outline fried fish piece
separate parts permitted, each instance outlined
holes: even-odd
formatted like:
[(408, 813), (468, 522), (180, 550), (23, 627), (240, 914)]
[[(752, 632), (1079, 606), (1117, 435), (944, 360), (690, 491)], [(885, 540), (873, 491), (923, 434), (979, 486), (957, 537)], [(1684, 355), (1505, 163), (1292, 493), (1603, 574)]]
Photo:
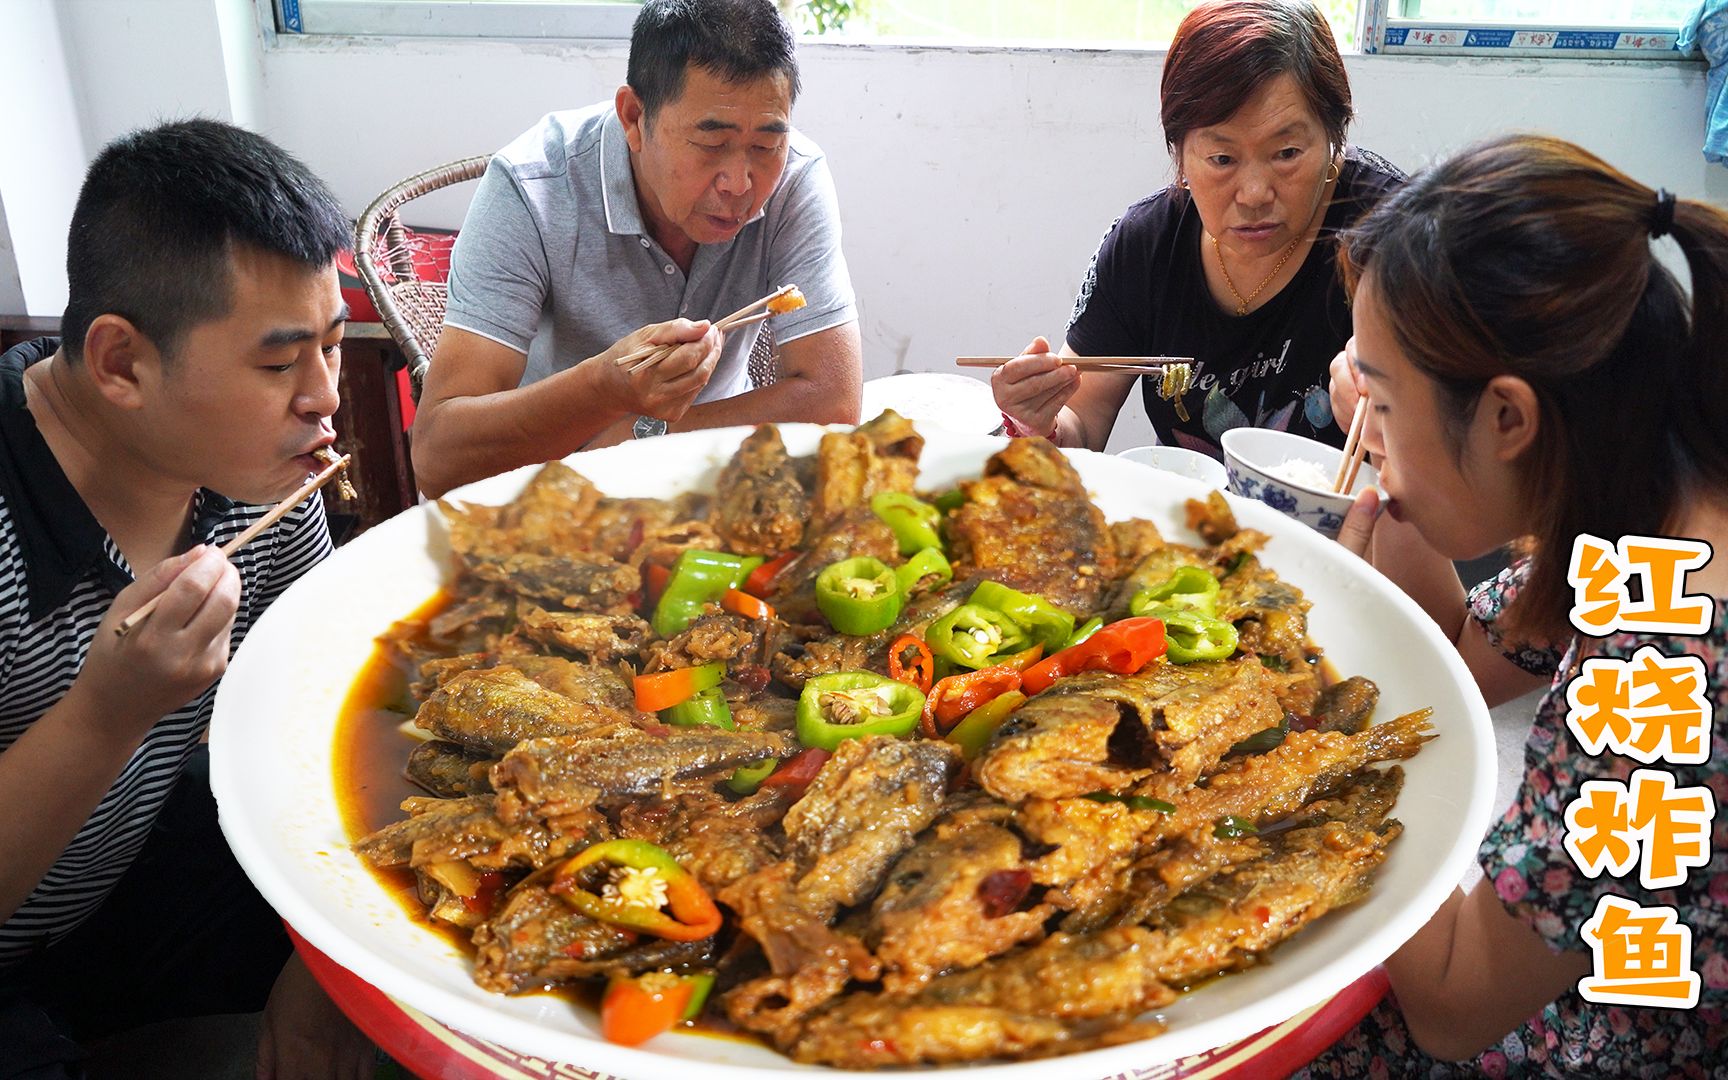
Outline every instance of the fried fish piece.
[(532, 818), (513, 824), (506, 824), (496, 816), (496, 799), (489, 794), (450, 799), (410, 797), (400, 807), (411, 816), (374, 832), (353, 844), (354, 852), (373, 867), (421, 866), (459, 860), (481, 870), (544, 866), (584, 844), (586, 839), (558, 833)]
[(593, 920), (575, 911), (547, 890), (543, 875), (536, 875), (510, 890), (500, 911), (474, 931), (476, 954), (473, 977), (476, 984), (490, 991), (510, 994), (543, 989), (564, 983), (614, 974), (632, 974), (669, 967), (697, 966), (711, 961), (712, 939), (680, 943), (649, 938)]
[(532, 641), (582, 656), (598, 664), (636, 655), (653, 632), (645, 620), (634, 614), (604, 614), (588, 612), (551, 612), (539, 607), (528, 607), (518, 621), (518, 631)]
[(645, 730), (628, 723), (594, 728), (583, 734), (529, 739), (516, 744), (491, 771), (490, 780), (498, 795), (500, 817), (510, 822), (536, 815), (550, 819), (586, 812), (602, 802), (659, 792), (671, 782), (722, 769), (732, 769), (770, 757), (788, 758), (800, 749), (795, 739), (781, 732), (731, 732), (708, 728)]
[(442, 740), (421, 742), (410, 752), (404, 772), (409, 779), (435, 796), (448, 798), (491, 793), (487, 772), (497, 758), (484, 752), (469, 751), (458, 744)]
[(1064, 679), (1026, 703), (1001, 727), (974, 768), (980, 784), (994, 796), (1015, 803), (1032, 797), (1063, 798), (1098, 792), (1120, 792), (1156, 773), (1170, 791), (1186, 789), (1241, 739), (1279, 723), (1282, 713), (1275, 694), (1282, 677), (1251, 661), (1176, 664), (1155, 662), (1134, 676), (1091, 673)]
[(1077, 613), (1096, 610), (1115, 572), (1115, 541), (1101, 511), (1092, 502), (1072, 465), (1056, 446), (1041, 438), (1020, 438), (990, 458), (983, 479), (962, 483), (968, 501), (947, 516), (952, 555), (957, 576), (978, 572)]
[(1126, 804), (1073, 798), (1028, 800), (1016, 817), (1016, 827), (1030, 841), (1053, 849), (1032, 864), (1035, 881), (1063, 889), (1072, 907), (1082, 907), (1113, 887), (1117, 875), (1134, 859), (1161, 844), (1202, 830), (1211, 831), (1226, 817), (1240, 818), (1263, 828), (1297, 813), (1309, 800), (1336, 792), (1350, 777), (1372, 763), (1412, 758), (1433, 734), (1426, 709), (1348, 736), (1333, 732), (1295, 732), (1271, 752), (1242, 758), (1229, 769), (1209, 776), (1205, 788), (1196, 787), (1171, 801), (1175, 811), (1135, 810)]
[(810, 513), (810, 498), (800, 481), (775, 425), (763, 424), (746, 437), (720, 476), (717, 486), (718, 496), (710, 519), (728, 551), (745, 555), (776, 555), (800, 545)]
[(625, 613), (631, 610), (630, 598), (641, 586), (641, 575), (635, 568), (602, 556), (515, 553), (506, 555), (473, 557), (467, 562), (467, 571), (475, 577), (498, 585), (519, 597), (544, 603), (549, 601), (573, 610)]
[(729, 1017), (748, 1029), (772, 1035), (784, 1032), (807, 1012), (841, 992), (850, 978), (874, 979), (880, 969), (862, 942), (829, 926), (838, 910), (870, 899), (891, 866), (943, 809), (949, 780), (961, 765), (958, 751), (946, 742), (870, 736), (844, 741), (781, 822), (788, 840), (788, 857), (741, 880), (721, 892), (719, 899), (736, 913), (739, 927), (760, 944), (773, 974), (744, 984), (727, 993), (724, 1001)]
[(859, 1068), (960, 1062), (992, 1058), (1019, 1059), (1065, 1053), (1126, 1038), (1145, 1038), (1160, 1029), (1155, 1022), (1135, 1024), (1136, 1016), (1174, 1001), (1176, 993), (1159, 981), (1152, 951), (1162, 943), (1156, 932), (1128, 926), (1091, 935), (1054, 934), (1030, 948), (934, 979), (918, 994), (854, 992), (781, 1034), (779, 1047), (800, 1062)]
[(628, 722), (637, 716), (633, 704), (626, 709), (613, 700), (579, 701), (552, 691), (512, 667), (460, 671), (431, 694), (416, 714), (415, 726), (474, 751), (502, 754), (524, 739), (558, 735), (571, 735)]
[(892, 410), (886, 410), (850, 433), (828, 432), (819, 442), (815, 485), (812, 497), (808, 536), (815, 537), (829, 530), (835, 520), (848, 511), (866, 507), (872, 495), (887, 491), (912, 492), (916, 479), (923, 441), (910, 422)]

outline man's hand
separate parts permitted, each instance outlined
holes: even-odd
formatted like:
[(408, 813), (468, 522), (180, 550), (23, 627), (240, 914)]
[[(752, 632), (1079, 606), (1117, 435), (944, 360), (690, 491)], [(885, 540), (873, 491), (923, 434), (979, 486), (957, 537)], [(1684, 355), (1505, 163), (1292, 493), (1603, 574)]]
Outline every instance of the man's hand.
[(1034, 339), (1022, 354), (995, 369), (991, 377), (993, 396), (1000, 410), (1025, 430), (1038, 434), (1047, 434), (1055, 429), (1058, 415), (1080, 386), (1080, 372), (1072, 365), (1064, 363), (1051, 351), (1049, 342), (1041, 336)]
[(374, 1045), (344, 1016), (314, 980), (297, 953), (289, 958), (273, 987), (263, 1014), (256, 1064), (257, 1080), (369, 1080), (375, 1071), (377, 1059)]
[[(707, 383), (722, 352), (724, 336), (711, 322), (680, 319), (645, 327), (621, 339), (602, 354), (586, 362), (598, 367), (603, 392), (616, 407), (635, 415), (648, 416), (672, 422), (681, 418)], [(668, 356), (649, 366), (638, 363), (632, 370), (618, 366), (615, 359), (648, 345), (677, 345)]]
[(1329, 392), (1334, 421), (1341, 430), (1348, 432), (1357, 406), (1365, 391), (1361, 376), (1355, 367), (1355, 342), (1353, 336), (1347, 340), (1343, 350), (1336, 355), (1329, 365)]
[[(119, 593), (97, 629), (85, 663), (67, 696), (78, 696), (90, 706), (87, 715), (103, 717), (105, 735), (118, 735), (135, 743), (156, 721), (195, 698), (225, 671), (241, 586), (236, 569), (216, 547), (202, 545), (158, 563)], [(159, 593), (162, 599), (153, 613), (122, 638), (115, 631), (116, 625)]]

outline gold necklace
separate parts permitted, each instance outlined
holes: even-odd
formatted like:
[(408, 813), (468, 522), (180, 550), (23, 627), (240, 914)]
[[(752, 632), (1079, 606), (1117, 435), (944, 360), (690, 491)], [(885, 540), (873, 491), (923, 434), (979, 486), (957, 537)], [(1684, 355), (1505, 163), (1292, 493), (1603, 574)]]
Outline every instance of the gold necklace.
[(1237, 301), (1236, 316), (1246, 315), (1252, 302), (1279, 273), (1304, 238), (1304, 234), (1299, 233), (1286, 248), (1271, 272), (1245, 297), (1237, 289), (1223, 260), (1217, 236), (1211, 237), (1213, 247), (1228, 289)]

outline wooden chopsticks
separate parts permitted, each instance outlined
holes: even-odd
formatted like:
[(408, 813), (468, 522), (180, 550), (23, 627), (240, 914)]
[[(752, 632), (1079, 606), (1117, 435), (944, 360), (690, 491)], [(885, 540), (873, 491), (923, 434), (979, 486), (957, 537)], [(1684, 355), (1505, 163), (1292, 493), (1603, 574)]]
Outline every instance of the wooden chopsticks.
[[(341, 455), (244, 531), (221, 547), (223, 555), (230, 558), (243, 547), (297, 506), (348, 465), (350, 459), (348, 455)], [(116, 635), (123, 637), (149, 617), (159, 604), (163, 594), (157, 594), (115, 626)]]
[(1366, 452), (1362, 439), (1369, 407), (1369, 399), (1365, 393), (1359, 398), (1351, 423), (1334, 482), (1334, 492), (1347, 495), (1353, 487)]
[[(1102, 356), (1098, 357), (1059, 357), (1059, 361), (1080, 370), (1129, 371), (1147, 372), (1160, 371), (1166, 367), (1181, 364), (1190, 364), (1194, 362), (1192, 357), (1160, 356), (1127, 357), (1123, 356)], [(955, 359), (958, 367), (999, 367), (1017, 357), (962, 356)]]
[[(796, 291), (796, 284), (786, 284), (718, 321), (715, 325), (722, 333), (766, 320), (776, 313), (771, 311), (752, 316), (752, 313), (778, 299)], [(633, 372), (654, 366), (677, 349), (678, 344), (664, 345), (657, 344), (644, 346), (616, 358), (615, 363)]]

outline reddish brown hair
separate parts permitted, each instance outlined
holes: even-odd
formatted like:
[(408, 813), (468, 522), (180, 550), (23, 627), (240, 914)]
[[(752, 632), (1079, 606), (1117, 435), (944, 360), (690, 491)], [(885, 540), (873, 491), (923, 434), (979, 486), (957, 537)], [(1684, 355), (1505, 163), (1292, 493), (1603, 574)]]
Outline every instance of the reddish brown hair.
[[(1393, 315), (1390, 329), (1402, 352), (1437, 385), (1456, 447), (1488, 381), (1501, 374), (1520, 377), (1534, 390), (1540, 409), (1536, 442), (1520, 464), (1522, 494), (1532, 509), (1529, 576), (1507, 615), (1509, 628), (1531, 640), (1558, 641), (1570, 636), (1567, 563), (1574, 538), (1582, 531), (1612, 539), (1672, 529), (1686, 497), (1728, 483), (1728, 371), (1720, 352), (1728, 338), (1728, 214), (1698, 201), (1666, 199), (1573, 144), (1547, 137), (1506, 136), (1466, 149), (1387, 197), (1344, 238), (1340, 264), (1349, 291), (1366, 276)], [(1688, 261), (1691, 297), (1650, 247), (1653, 232), (1671, 233)]]
[(1209, 0), (1190, 11), (1180, 24), (1166, 56), (1161, 81), (1161, 119), (1168, 147), (1177, 152), (1190, 132), (1224, 122), (1268, 81), (1284, 73), (1293, 77), (1335, 151), (1342, 149), (1354, 109), (1347, 75), (1326, 17), (1308, 0)]

